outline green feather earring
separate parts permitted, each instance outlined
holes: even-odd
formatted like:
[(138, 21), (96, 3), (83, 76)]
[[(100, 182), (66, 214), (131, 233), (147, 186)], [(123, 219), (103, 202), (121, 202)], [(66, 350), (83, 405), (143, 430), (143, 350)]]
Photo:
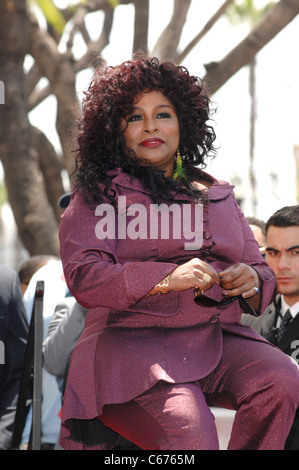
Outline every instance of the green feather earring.
[(175, 158), (176, 166), (175, 170), (173, 174), (173, 179), (175, 180), (179, 178), (180, 179), (184, 179), (185, 177), (185, 175), (182, 164), (183, 164), (181, 155), (180, 154), (179, 148), (178, 147)]

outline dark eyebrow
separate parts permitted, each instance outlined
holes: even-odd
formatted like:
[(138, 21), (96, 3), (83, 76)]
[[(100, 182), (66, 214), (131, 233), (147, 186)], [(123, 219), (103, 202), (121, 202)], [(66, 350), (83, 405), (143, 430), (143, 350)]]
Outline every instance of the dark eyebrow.
[[(169, 108), (173, 110), (174, 110), (174, 107), (166, 104), (160, 104), (162, 105), (158, 105), (157, 108)], [(134, 106), (133, 109), (136, 110), (141, 110), (144, 109), (138, 106)]]
[[(287, 251), (292, 251), (296, 249), (299, 249), (299, 245), (295, 245), (295, 246), (290, 247), (285, 250)], [(276, 249), (271, 247), (266, 247), (265, 251), (272, 251), (277, 252), (280, 251)]]
[(296, 246), (293, 246), (287, 249), (287, 251), (292, 251), (296, 249), (299, 249), (299, 245), (294, 245)]
[(268, 251), (273, 251), (278, 252), (278, 250), (274, 248), (270, 247), (266, 247), (265, 249), (266, 253)]

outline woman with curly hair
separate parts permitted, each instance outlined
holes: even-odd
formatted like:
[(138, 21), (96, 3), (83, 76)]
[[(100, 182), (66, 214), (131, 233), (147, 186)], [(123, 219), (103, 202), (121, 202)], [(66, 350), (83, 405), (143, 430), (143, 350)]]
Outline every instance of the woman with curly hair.
[(71, 201), (63, 216), (60, 230), (61, 254), (66, 280), (71, 292), (88, 311), (84, 330), (72, 355), (64, 399), (60, 443), (66, 449), (108, 449), (114, 446), (119, 434), (144, 450), (179, 450), (218, 449), (218, 439), (210, 404), (237, 409), (229, 449), (283, 449), (299, 400), (299, 374), (296, 364), (254, 331), (240, 323), (240, 311), (257, 315), (263, 311), (275, 296), (275, 277), (260, 254), (256, 241), (234, 197), (232, 185), (214, 178), (203, 170), (207, 158), (215, 156), (215, 134), (210, 122), (212, 109), (205, 85), (185, 69), (168, 62), (160, 63), (155, 57), (128, 61), (118, 66), (97, 70), (85, 97), (82, 116), (79, 122), (76, 179)]

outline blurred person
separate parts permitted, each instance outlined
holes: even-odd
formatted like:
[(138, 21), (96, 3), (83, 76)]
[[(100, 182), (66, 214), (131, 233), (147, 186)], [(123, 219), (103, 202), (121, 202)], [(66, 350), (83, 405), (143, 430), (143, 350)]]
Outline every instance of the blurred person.
[[(43, 314), (44, 323), (43, 327), (43, 340), (47, 337), (50, 323), (55, 311), (56, 305), (60, 299), (68, 296), (69, 292), (65, 283), (61, 262), (59, 258), (53, 255), (37, 255), (31, 257), (20, 264), (18, 271), (21, 282), (27, 314), (29, 319), (31, 318), (33, 303), (37, 281), (43, 280), (45, 283)], [(54, 450), (56, 445), (60, 427), (60, 411), (61, 391), (59, 385), (54, 377), (43, 366), (43, 372), (42, 385), (43, 389), (42, 406), (42, 436), (41, 438), (43, 450)], [(31, 410), (28, 416), (23, 434), (22, 443), (22, 448), (27, 450), (30, 433), (32, 418)], [(65, 209), (69, 203), (70, 193), (65, 193), (58, 199), (57, 203), (60, 208)], [(49, 268), (46, 266), (50, 264)]]
[[(68, 290), (63, 273), (61, 261), (53, 261), (43, 266), (33, 275), (25, 292), (23, 299), (29, 324), (30, 323), (37, 281), (44, 281), (43, 314), (43, 341), (46, 338), (51, 319), (52, 319), (58, 301), (68, 294)], [(60, 430), (61, 393), (55, 377), (47, 372), (43, 366), (42, 375), (42, 425), (41, 450), (53, 450), (56, 444)], [(27, 448), (29, 442), (32, 419), (32, 409), (28, 414), (22, 438), (22, 447)]]
[[(97, 430), (99, 423), (104, 424), (143, 449), (192, 450), (219, 448), (216, 426), (209, 405), (229, 406), (237, 409), (228, 449), (283, 449), (299, 400), (299, 370), (291, 360), (252, 329), (240, 324), (240, 310), (259, 315), (275, 296), (275, 276), (261, 256), (253, 235), (235, 199), (232, 186), (203, 171), (207, 157), (214, 153), (214, 129), (210, 126), (211, 104), (205, 86), (199, 78), (190, 75), (186, 68), (148, 58), (128, 61), (118, 66), (98, 69), (86, 94), (79, 126), (76, 181), (70, 204), (64, 213), (60, 227), (61, 258), (68, 287), (78, 302), (88, 310), (83, 331), (72, 354), (64, 397), (60, 443), (66, 449), (106, 449)], [(168, 214), (168, 235), (161, 233), (163, 216)], [(159, 206), (162, 217), (155, 223), (149, 217)], [(178, 215), (185, 209), (188, 216), (184, 222)], [(173, 213), (166, 212), (171, 205)]]
[(21, 381), (29, 328), (23, 303), (20, 282), (16, 271), (4, 266), (0, 266), (0, 449), (8, 451), (11, 447), (12, 436), (19, 392)]
[(40, 269), (43, 266), (47, 264), (52, 261), (56, 261), (60, 260), (55, 256), (49, 255), (35, 255), (25, 260), (19, 265), (18, 269), (18, 273), (20, 280), (21, 284), (22, 294), (24, 294), (31, 279), (34, 273)]
[[(54, 314), (49, 326), (48, 334), (43, 344), (43, 359), (45, 369), (51, 374), (56, 376), (62, 396), (62, 402), (71, 354), (80, 336), (84, 329), (85, 319), (87, 310), (76, 302), (75, 298), (71, 296), (67, 296), (57, 304)], [(133, 444), (117, 434), (103, 424), (101, 432), (102, 439), (106, 441), (109, 440), (115, 442), (114, 450), (127, 450), (138, 449)], [(54, 450), (61, 450), (58, 442)]]
[(260, 219), (253, 217), (246, 217), (246, 219), (256, 239), (259, 246), (260, 251), (263, 257), (265, 257), (265, 222)]
[[(61, 395), (61, 406), (62, 406), (64, 390), (68, 371), (70, 357), (76, 343), (84, 328), (86, 310), (78, 304), (73, 296), (68, 295), (58, 303), (56, 307), (48, 329), (47, 335), (43, 343), (43, 366), (46, 372), (56, 377), (57, 382)], [(62, 450), (59, 444), (59, 435), (57, 441), (53, 450)]]
[[(256, 318), (246, 314), (242, 315), (242, 322), (247, 325), (251, 326), (268, 340), (294, 359), (299, 363), (299, 250), (299, 205), (293, 206), (286, 206), (275, 212), (268, 220), (265, 227), (266, 239), (265, 250), (267, 263), (271, 267), (275, 274), (277, 283), (278, 294), (274, 301), (267, 307), (265, 311), (260, 317)], [(285, 449), (290, 450), (299, 450), (299, 413), (297, 410), (296, 419), (286, 442)]]
[(65, 379), (71, 354), (84, 328), (85, 319), (87, 310), (78, 303), (73, 296), (68, 296), (57, 303), (48, 331), (47, 336), (43, 343), (43, 355), (44, 367), (48, 372), (62, 380), (63, 384)]

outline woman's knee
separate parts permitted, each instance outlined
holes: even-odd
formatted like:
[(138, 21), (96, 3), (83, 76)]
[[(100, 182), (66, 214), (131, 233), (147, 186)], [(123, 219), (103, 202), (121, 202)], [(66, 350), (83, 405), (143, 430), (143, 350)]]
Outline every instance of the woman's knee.
[(101, 418), (104, 423), (145, 450), (218, 450), (218, 439), (215, 421), (198, 384), (169, 384), (161, 383), (141, 396), (125, 404), (107, 406)]
[(297, 407), (299, 403), (299, 369), (297, 363), (290, 357), (284, 354), (284, 361), (280, 363), (275, 372), (276, 380), (276, 388), (278, 389), (280, 396), (282, 400), (287, 399), (293, 401), (295, 406)]
[(278, 353), (273, 356), (272, 360), (265, 363), (265, 367), (263, 372), (260, 376), (260, 386), (267, 391), (268, 396), (271, 395), (273, 402), (286, 403), (287, 401), (288, 405), (292, 405), (296, 408), (299, 404), (299, 369), (297, 364), (294, 360), (284, 353), (278, 350)]
[(156, 388), (151, 399), (139, 403), (148, 413), (156, 419), (163, 430), (163, 436), (159, 443), (160, 449), (183, 450), (202, 450), (207, 449), (214, 450), (218, 448), (218, 438), (214, 418), (207, 404), (204, 396), (198, 383), (176, 384), (162, 384)]

